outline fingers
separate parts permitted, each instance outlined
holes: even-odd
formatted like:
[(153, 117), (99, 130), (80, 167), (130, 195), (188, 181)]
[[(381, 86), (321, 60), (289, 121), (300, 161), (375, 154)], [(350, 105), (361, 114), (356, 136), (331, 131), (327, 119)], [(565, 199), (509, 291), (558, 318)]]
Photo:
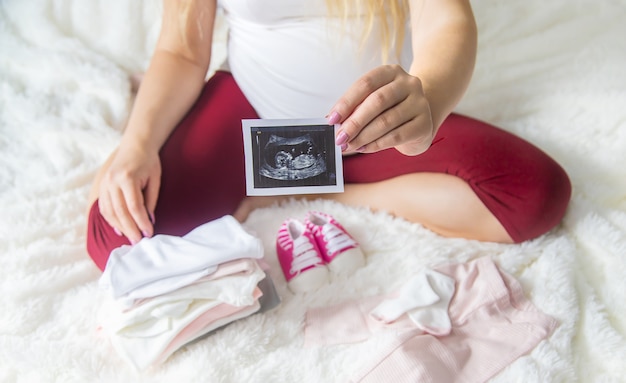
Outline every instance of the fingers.
[(392, 81), (395, 75), (390, 66), (382, 66), (374, 69), (369, 72), (356, 81), (337, 102), (329, 115), (329, 123), (331, 124), (343, 122), (345, 116), (350, 116), (361, 103), (371, 94), (378, 89)]
[(145, 205), (148, 216), (151, 223), (151, 227), (152, 231), (149, 236), (151, 236), (154, 234), (153, 229), (155, 222), (155, 217), (154, 213), (156, 206), (158, 198), (160, 187), (160, 177), (155, 177), (150, 180), (144, 190), (144, 195)]
[(103, 176), (100, 182), (98, 200), (101, 214), (114, 229), (117, 234), (126, 236), (133, 245), (138, 242), (144, 237), (151, 237), (154, 233), (154, 212), (157, 202), (160, 185), (161, 168), (158, 153), (154, 152), (146, 152), (143, 148), (130, 145), (115, 151), (110, 160), (105, 164)]
[(360, 79), (349, 89), (333, 108), (329, 118), (329, 123), (341, 122), (341, 126), (337, 134), (336, 143), (343, 151), (372, 152), (394, 147), (404, 154), (413, 155), (421, 153), (427, 149), (432, 141), (433, 129), (429, 104), (424, 94), (421, 82), (418, 78), (410, 75), (397, 65), (390, 65), (374, 69)]
[(154, 192), (155, 187), (146, 188), (146, 194), (150, 195), (150, 207), (149, 209), (144, 201), (144, 196), (139, 186), (127, 183), (120, 187), (104, 191), (100, 194), (99, 203), (100, 212), (106, 220), (115, 230), (117, 234), (126, 236), (132, 244), (136, 244), (144, 237), (151, 237), (153, 234), (153, 226), (154, 208), (156, 204), (156, 194), (158, 194), (158, 184)]
[[(391, 138), (395, 137), (399, 139), (402, 132), (395, 132), (396, 129), (415, 117), (416, 113), (413, 109), (411, 103), (407, 102), (408, 94), (398, 89), (399, 85), (391, 83), (379, 89), (363, 101), (363, 102), (342, 125), (341, 128), (348, 136), (352, 137), (349, 143), (349, 148), (353, 150), (362, 151), (365, 145), (372, 143), (380, 138), (380, 145), (384, 142), (398, 144)], [(388, 134), (392, 135), (383, 140), (383, 137)]]
[[(124, 227), (123, 231), (131, 241), (135, 239), (137, 243), (142, 237), (151, 237), (153, 233), (153, 228), (144, 199), (144, 196), (139, 185), (131, 185), (127, 184), (122, 188), (124, 200), (126, 207), (126, 211), (122, 210), (123, 216), (122, 223)], [(123, 207), (123, 203), (118, 206)], [(120, 212), (118, 212), (119, 217)]]
[(425, 98), (414, 100), (408, 99), (377, 116), (351, 141), (348, 150), (352, 149), (358, 152), (364, 153), (375, 152), (393, 147), (405, 155), (417, 155), (422, 153), (430, 147), (434, 136), (434, 131), (429, 106)]

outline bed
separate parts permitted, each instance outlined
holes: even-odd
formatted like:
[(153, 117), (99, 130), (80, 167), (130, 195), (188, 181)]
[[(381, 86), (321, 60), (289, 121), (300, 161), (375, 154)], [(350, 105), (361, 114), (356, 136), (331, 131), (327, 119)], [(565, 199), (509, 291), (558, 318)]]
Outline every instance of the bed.
[[(160, 20), (159, 0), (29, 0), (3, 0), (0, 9), (0, 382), (346, 382), (364, 355), (377, 346), (378, 339), (347, 345), (304, 348), (302, 324), (306, 309), (387, 292), (415, 270), (447, 262), (466, 262), (486, 255), (519, 280), (528, 298), (541, 310), (560, 321), (554, 334), (492, 378), (490, 382), (626, 382), (626, 135), (626, 3), (618, 0), (526, 1), (474, 0), (473, 5), (480, 31), (477, 67), (470, 88), (457, 111), (496, 124), (529, 140), (558, 160), (570, 174), (573, 185), (573, 198), (563, 223), (547, 234), (523, 244), (509, 245), (443, 238), (423, 228), (386, 214), (324, 201), (293, 201), (255, 211), (245, 223), (263, 241), (265, 256), (283, 303), (276, 309), (237, 321), (203, 340), (178, 351), (161, 367), (138, 373), (119, 358), (98, 330), (97, 312), (106, 297), (98, 287), (99, 272), (85, 252), (85, 209), (90, 182), (98, 167), (118, 141), (133, 100), (130, 77), (146, 67), (157, 36)], [(276, 231), (286, 217), (303, 217), (309, 209), (330, 212), (360, 241), (368, 263), (352, 275), (337, 279), (312, 294), (294, 295), (288, 290), (279, 269), (274, 246)], [(224, 55), (226, 29), (220, 22), (215, 39), (215, 63)]]

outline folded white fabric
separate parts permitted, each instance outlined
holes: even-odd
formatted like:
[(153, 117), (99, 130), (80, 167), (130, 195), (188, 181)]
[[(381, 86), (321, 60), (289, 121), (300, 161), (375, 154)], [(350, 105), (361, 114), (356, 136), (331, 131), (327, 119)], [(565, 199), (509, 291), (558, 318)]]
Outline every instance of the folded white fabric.
[(248, 232), (231, 215), (218, 219), (199, 226), (183, 237), (160, 235), (143, 239), (134, 246), (124, 246), (113, 251), (99, 281), (99, 286), (109, 294), (111, 299), (102, 306), (99, 314), (100, 324), (119, 355), (136, 368), (140, 370), (166, 358), (184, 343), (191, 341), (209, 331), (256, 312), (261, 308), (259, 298), (263, 295), (258, 285), (267, 276), (262, 268), (263, 247), (260, 240)]
[(265, 277), (265, 272), (254, 262), (250, 272), (231, 275), (192, 284), (166, 294), (147, 299), (140, 304), (127, 310), (120, 310), (120, 305), (115, 301), (105, 302), (100, 311), (99, 316), (102, 327), (112, 336), (137, 337), (147, 337), (174, 330), (172, 318), (183, 318), (195, 301), (202, 300), (205, 311), (219, 304), (223, 303), (238, 307), (248, 306), (254, 303), (253, 293), (259, 282)]
[(263, 247), (260, 240), (246, 231), (234, 217), (228, 215), (219, 219), (203, 224), (182, 237), (163, 235), (157, 235), (151, 238), (145, 238), (133, 246), (122, 246), (112, 252), (99, 282), (101, 288), (107, 291), (116, 299), (124, 296), (128, 300), (142, 299), (159, 295), (178, 289), (214, 272), (219, 264), (242, 258), (259, 259), (263, 257)]

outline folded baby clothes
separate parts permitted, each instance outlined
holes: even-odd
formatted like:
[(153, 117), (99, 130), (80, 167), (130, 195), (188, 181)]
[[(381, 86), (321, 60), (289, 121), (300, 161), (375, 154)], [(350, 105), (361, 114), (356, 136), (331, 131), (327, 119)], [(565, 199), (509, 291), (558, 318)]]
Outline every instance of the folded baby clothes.
[[(243, 277), (242, 281), (248, 281), (250, 276), (262, 270), (259, 263), (252, 259), (239, 259), (241, 260), (230, 261), (226, 263), (218, 265), (217, 270), (213, 273), (171, 292), (150, 298), (145, 298), (133, 300), (132, 303), (124, 298), (117, 298), (107, 303), (115, 306), (115, 310), (124, 312), (133, 308), (138, 308), (147, 302), (162, 302), (167, 299), (171, 300), (178, 299), (182, 299), (188, 296), (199, 298), (205, 297), (206, 299), (215, 298), (215, 287), (221, 284), (208, 284), (213, 287), (199, 295), (197, 285), (201, 285), (205, 282), (219, 279), (225, 277), (234, 277), (238, 276)], [(220, 293), (225, 294), (230, 290), (226, 289)], [(225, 297), (222, 299), (229, 299)]]
[[(141, 371), (164, 361), (179, 348), (204, 336), (216, 329), (260, 311), (272, 309), (280, 302), (271, 280), (265, 270), (268, 266), (263, 260), (263, 248), (259, 240), (249, 233), (230, 215), (197, 227), (184, 237), (160, 236), (144, 239), (132, 248), (128, 246), (114, 251), (109, 260), (100, 281), (100, 287), (110, 294), (110, 298), (101, 308), (99, 315), (101, 326), (117, 353), (132, 366)], [(268, 296), (261, 301), (266, 291)]]
[(261, 280), (265, 278), (265, 274), (256, 263), (253, 263), (250, 272), (223, 276), (218, 278), (199, 281), (171, 292), (148, 299), (144, 299), (141, 303), (129, 309), (120, 310), (120, 306), (114, 301), (105, 302), (100, 311), (101, 323), (110, 333), (121, 334), (131, 337), (143, 336), (146, 331), (160, 333), (162, 328), (172, 330), (172, 318), (179, 318), (186, 315), (190, 307), (194, 302), (202, 300), (204, 309), (209, 309), (221, 303), (225, 303), (237, 307), (248, 306), (254, 303), (253, 292)]
[(260, 290), (256, 290), (255, 295), (256, 300), (252, 305), (241, 307), (232, 306), (227, 304), (221, 304), (210, 310), (204, 313), (190, 323), (181, 331), (176, 335), (156, 359), (151, 363), (154, 365), (162, 363), (175, 352), (182, 347), (222, 327), (235, 321), (249, 316), (260, 311), (261, 307), (259, 300), (261, 294)]
[[(260, 289), (256, 289), (251, 296), (253, 300), (251, 305), (237, 306), (206, 300), (196, 300), (188, 306), (187, 310), (176, 316), (167, 317), (167, 326), (159, 326), (158, 331), (145, 331), (144, 327), (129, 333), (121, 332), (110, 337), (111, 343), (119, 355), (138, 370), (143, 370), (165, 360), (181, 346), (204, 334), (218, 327), (232, 322), (243, 317), (235, 314), (244, 313), (250, 315), (259, 310), (260, 306), (258, 299), (261, 295)], [(199, 329), (195, 331), (185, 330), (195, 322)]]

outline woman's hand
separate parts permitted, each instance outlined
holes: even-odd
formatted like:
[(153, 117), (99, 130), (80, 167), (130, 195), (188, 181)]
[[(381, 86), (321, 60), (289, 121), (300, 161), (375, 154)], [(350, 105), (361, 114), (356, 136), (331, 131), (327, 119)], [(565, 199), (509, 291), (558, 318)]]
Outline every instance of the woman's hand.
[(172, 132), (192, 107), (202, 91), (210, 61), (217, 4), (217, 0), (164, 0), (161, 31), (149, 66), (142, 80), (120, 145), (99, 171), (89, 200), (98, 198), (100, 212), (107, 222), (121, 235), (125, 235), (133, 244), (154, 234), (154, 212), (157, 202), (162, 173), (159, 152)]
[(161, 163), (157, 152), (149, 152), (138, 146), (126, 146), (122, 144), (112, 155), (109, 166), (104, 172), (99, 189), (99, 210), (108, 223), (114, 228), (119, 235), (125, 235), (133, 245), (144, 237), (152, 237), (154, 230), (154, 210), (157, 202), (161, 175)]
[(426, 97), (420, 79), (409, 74), (400, 65), (384, 65), (371, 70), (352, 85), (331, 110), (328, 119), (330, 124), (341, 123), (335, 142), (347, 153), (354, 151), (363, 153), (374, 152), (393, 147), (404, 155), (418, 155), (430, 148), (435, 132), (429, 101)]

